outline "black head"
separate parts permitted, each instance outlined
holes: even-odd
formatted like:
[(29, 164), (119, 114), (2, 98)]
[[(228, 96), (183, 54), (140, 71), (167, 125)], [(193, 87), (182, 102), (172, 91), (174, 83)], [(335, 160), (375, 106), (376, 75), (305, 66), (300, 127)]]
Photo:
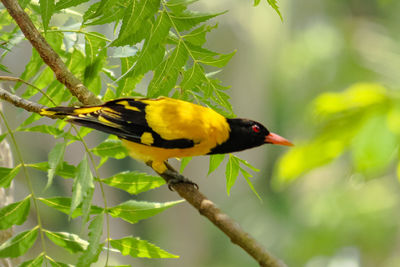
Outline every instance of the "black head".
[(266, 127), (259, 123), (255, 121), (244, 119), (237, 118), (235, 119), (226, 119), (230, 127), (230, 134), (228, 140), (212, 149), (209, 154), (220, 154), (233, 152), (240, 151), (251, 148), (259, 146), (267, 143), (285, 145), (292, 145), (289, 141), (278, 135), (273, 133), (270, 133)]

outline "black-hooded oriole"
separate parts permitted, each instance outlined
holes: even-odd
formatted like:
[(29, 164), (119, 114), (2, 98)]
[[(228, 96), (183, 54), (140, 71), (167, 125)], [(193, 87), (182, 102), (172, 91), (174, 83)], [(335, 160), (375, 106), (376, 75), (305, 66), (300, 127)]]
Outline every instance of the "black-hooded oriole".
[(156, 99), (138, 98), (123, 98), (109, 101), (101, 105), (77, 107), (54, 107), (41, 110), (41, 115), (50, 116), (57, 115), (66, 116), (69, 122), (91, 128), (118, 136), (127, 147), (132, 157), (151, 165), (154, 170), (160, 174), (165, 172), (167, 168), (165, 161), (170, 158), (179, 158), (193, 156), (229, 153), (259, 146), (267, 143), (291, 146), (290, 142), (276, 134), (270, 132), (261, 124), (252, 120), (236, 118), (232, 119), (226, 118), (213, 110), (193, 103), (166, 97), (161, 97)]

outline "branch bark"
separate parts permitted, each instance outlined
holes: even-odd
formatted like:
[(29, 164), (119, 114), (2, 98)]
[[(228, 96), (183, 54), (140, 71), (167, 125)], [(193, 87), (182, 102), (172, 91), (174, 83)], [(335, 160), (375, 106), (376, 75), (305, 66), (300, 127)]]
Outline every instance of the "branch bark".
[[(218, 208), (215, 204), (199, 191), (189, 184), (176, 184), (171, 187), (182, 197), (228, 236), (233, 243), (241, 247), (263, 267), (282, 267), (286, 265), (275, 258), (262, 247), (251, 235), (247, 233), (232, 219)], [(50, 46), (35, 27), (29, 17), (21, 8), (16, 0), (1, 0), (8, 11), (17, 23), (26, 37), (38, 52), (46, 64), (55, 72), (57, 79), (61, 82), (85, 105), (91, 105), (100, 104), (101, 100), (95, 96), (83, 85), (81, 81), (70, 72), (57, 54)], [(21, 107), (31, 112), (38, 112), (41, 106), (13, 95), (4, 90), (0, 90), (0, 98), (1, 98), (19, 107)], [(171, 168), (172, 174), (179, 178), (180, 174)], [(167, 182), (172, 176), (161, 175)]]

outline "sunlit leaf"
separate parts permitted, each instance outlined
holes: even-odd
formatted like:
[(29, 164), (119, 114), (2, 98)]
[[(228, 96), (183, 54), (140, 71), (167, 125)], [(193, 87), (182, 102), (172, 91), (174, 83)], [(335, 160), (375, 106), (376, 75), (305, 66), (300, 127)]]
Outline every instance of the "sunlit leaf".
[(86, 240), (81, 239), (78, 235), (66, 232), (53, 232), (48, 230), (44, 230), (45, 233), (48, 238), (55, 244), (65, 249), (71, 253), (72, 254), (86, 250), (89, 244)]
[[(58, 169), (56, 170), (55, 174), (60, 176), (64, 178), (71, 178), (75, 177), (76, 171), (76, 167), (72, 165), (71, 165), (64, 161), (62, 164), (60, 164)], [(46, 172), (50, 169), (49, 163), (47, 162), (39, 162), (41, 163), (26, 164), (27, 167), (29, 167)]]
[(181, 159), (180, 172), (182, 173), (188, 164), (192, 159), (192, 157), (185, 157)]
[(106, 184), (110, 186), (118, 188), (123, 190), (131, 194), (136, 194), (153, 189), (165, 184), (165, 180), (158, 176), (152, 176), (144, 173), (134, 172), (123, 172), (106, 179), (102, 179), (101, 181)]
[(41, 16), (42, 17), (43, 27), (45, 31), (46, 32), (51, 18), (55, 10), (55, 0), (39, 0)]
[(48, 188), (52, 183), (54, 177), (57, 170), (60, 166), (63, 161), (64, 154), (66, 146), (66, 142), (60, 142), (62, 143), (57, 143), (49, 153), (48, 158), (49, 165), (48, 176), (48, 180), (45, 188)]
[(108, 209), (111, 216), (120, 218), (130, 223), (135, 223), (139, 221), (155, 215), (175, 205), (183, 202), (183, 200), (167, 202), (163, 203), (147, 202), (141, 201), (130, 200)]
[(21, 201), (10, 204), (1, 208), (0, 211), (0, 229), (7, 229), (11, 227), (13, 225), (19, 225), (23, 224), (26, 220), (29, 213), (30, 205), (30, 197), (27, 198)]
[[(70, 214), (71, 200), (71, 198), (65, 197), (53, 197), (51, 198), (38, 198), (41, 202), (48, 206), (53, 208), (68, 215), (72, 218), (75, 218), (82, 215), (82, 210), (80, 205), (76, 208), (72, 214)], [(90, 209), (90, 214), (97, 214), (102, 213), (103, 209), (97, 206), (92, 205)]]
[(210, 174), (217, 169), (225, 158), (225, 154), (214, 154), (216, 155), (211, 155), (210, 158), (209, 168), (208, 175)]
[(235, 183), (239, 173), (239, 163), (236, 157), (231, 154), (229, 156), (228, 162), (226, 166), (225, 177), (226, 175), (226, 182), (227, 192), (228, 196), (230, 194), (230, 190), (231, 188)]
[(127, 157), (128, 155), (128, 150), (123, 146), (121, 141), (120, 140), (112, 139), (107, 139), (96, 147), (90, 150), (96, 155), (102, 157), (112, 157), (117, 159), (121, 159)]
[[(92, 196), (94, 191), (94, 187), (93, 178), (87, 159), (85, 155), (83, 159), (80, 163), (77, 168), (77, 174), (73, 184), (72, 191), (72, 197), (71, 201), (70, 214), (73, 214), (75, 210), (81, 203), (86, 202), (91, 203)], [(83, 218), (87, 218), (89, 210), (83, 210), (84, 205), (82, 206)]]
[(21, 167), (21, 165), (19, 165), (14, 168), (12, 168), (0, 167), (0, 187), (8, 188), (10, 186), (11, 182), (14, 178), (19, 172)]
[(120, 251), (122, 255), (129, 255), (135, 258), (178, 258), (179, 256), (174, 255), (165, 251), (158, 247), (153, 244), (149, 243), (148, 241), (133, 237), (126, 237), (121, 239), (115, 240), (109, 240), (112, 247)]
[(13, 258), (18, 257), (26, 253), (32, 246), (35, 242), (37, 237), (39, 228), (35, 226), (35, 228), (21, 232), (6, 241), (0, 245), (0, 257), (5, 258)]
[(55, 10), (60, 11), (60, 10), (75, 6), (76, 6), (89, 1), (90, 0), (61, 0), (63, 1), (58, 1), (55, 6)]
[(41, 254), (34, 259), (26, 261), (19, 265), (19, 267), (41, 267), (45, 258), (45, 255), (43, 254)]
[(101, 238), (103, 230), (103, 220), (104, 214), (102, 213), (100, 214), (95, 216), (89, 226), (89, 241), (88, 239), (89, 244), (86, 250), (85, 251), (78, 260), (77, 266), (87, 266), (97, 261), (102, 248)]

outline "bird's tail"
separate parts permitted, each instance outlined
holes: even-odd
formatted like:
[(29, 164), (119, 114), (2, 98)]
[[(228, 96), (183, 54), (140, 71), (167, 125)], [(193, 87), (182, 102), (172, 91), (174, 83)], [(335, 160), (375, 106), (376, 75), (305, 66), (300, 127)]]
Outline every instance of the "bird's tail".
[(40, 112), (40, 115), (47, 116), (63, 116), (80, 117), (88, 115), (92, 113), (94, 113), (102, 108), (102, 106), (81, 107), (65, 107), (61, 106), (59, 107), (54, 107), (42, 109)]

